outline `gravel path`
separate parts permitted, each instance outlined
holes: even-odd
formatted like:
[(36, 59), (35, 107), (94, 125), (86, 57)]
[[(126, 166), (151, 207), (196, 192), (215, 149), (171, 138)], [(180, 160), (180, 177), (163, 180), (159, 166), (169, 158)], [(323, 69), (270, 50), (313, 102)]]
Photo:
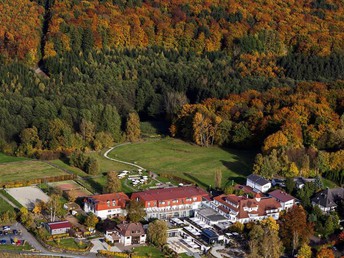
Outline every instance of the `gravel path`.
[(108, 157), (108, 153), (112, 151), (112, 150), (121, 146), (127, 145), (132, 143), (128, 142), (126, 143), (120, 144), (116, 146), (112, 147), (104, 153), (104, 157), (110, 160), (120, 163), (128, 165), (135, 167), (139, 169), (146, 170), (146, 169), (133, 163), (128, 162), (112, 158)]

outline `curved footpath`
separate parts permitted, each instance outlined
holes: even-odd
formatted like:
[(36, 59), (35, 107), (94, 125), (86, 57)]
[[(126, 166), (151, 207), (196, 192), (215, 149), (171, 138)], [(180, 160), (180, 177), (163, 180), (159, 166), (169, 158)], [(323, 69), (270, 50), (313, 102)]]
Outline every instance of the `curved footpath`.
[(108, 153), (112, 151), (112, 150), (121, 146), (127, 145), (132, 143), (128, 142), (126, 143), (120, 144), (110, 148), (110, 149), (105, 152), (103, 156), (108, 159), (116, 162), (128, 165), (135, 167), (139, 169), (146, 170), (146, 169), (133, 163), (128, 162), (112, 158), (108, 157)]

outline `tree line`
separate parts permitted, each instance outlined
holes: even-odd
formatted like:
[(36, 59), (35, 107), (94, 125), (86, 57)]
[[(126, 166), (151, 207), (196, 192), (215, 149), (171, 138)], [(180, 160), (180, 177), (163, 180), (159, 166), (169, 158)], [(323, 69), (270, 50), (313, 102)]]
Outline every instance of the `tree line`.
[(178, 112), (170, 129), (172, 135), (195, 143), (201, 146), (219, 145), (232, 147), (249, 148), (260, 148), (261, 152), (257, 155), (252, 171), (271, 179), (276, 174), (288, 177), (302, 176), (307, 177), (322, 174), (336, 180), (339, 184), (343, 179), (343, 160), (344, 156), (343, 149), (344, 144), (343, 85), (339, 83), (321, 83), (301, 82), (294, 88), (287, 87), (283, 88), (273, 88), (262, 93), (252, 90), (239, 94), (232, 94), (224, 99), (208, 99), (198, 104), (187, 104)]

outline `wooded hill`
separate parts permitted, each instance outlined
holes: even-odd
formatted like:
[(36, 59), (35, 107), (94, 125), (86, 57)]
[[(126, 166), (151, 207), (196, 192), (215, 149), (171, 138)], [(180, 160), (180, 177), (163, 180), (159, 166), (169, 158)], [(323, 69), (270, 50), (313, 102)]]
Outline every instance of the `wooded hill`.
[[(127, 115), (136, 111), (142, 119), (164, 119), (173, 123), (172, 134), (202, 145), (216, 144), (246, 148), (263, 146), (263, 155), (257, 156), (257, 171), (269, 177), (274, 170), (285, 176), (297, 171), (304, 175), (312, 175), (320, 171), (343, 171), (336, 159), (343, 147), (342, 131), (344, 62), (344, 8), (341, 0), (259, 1), (240, 0), (234, 1), (177, 1), (105, 0), (101, 1), (53, 0), (0, 0), (0, 144), (0, 149), (10, 154), (41, 157), (44, 151), (60, 152), (88, 148), (100, 149), (109, 142), (122, 140)], [(320, 157), (322, 152), (328, 153), (331, 166), (321, 170), (312, 163), (315, 157)], [(48, 76), (39, 76), (31, 70), (38, 62)]]
[[(273, 1), (267, 0), (252, 1), (248, 0), (224, 0), (219, 1), (199, 0), (158, 1), (150, 0), (90, 0), (86, 1), (68, 0), (15, 0), (11, 1), (0, 1), (0, 9), (2, 13), (0, 25), (0, 39), (2, 51), (12, 58), (26, 59), (28, 63), (40, 60), (40, 35), (44, 34), (43, 51), (44, 58), (52, 57), (69, 51), (87, 51), (92, 49), (123, 48), (144, 48), (150, 46), (157, 46), (167, 49), (186, 50), (200, 53), (224, 50), (232, 56), (238, 56), (247, 54), (260, 55), (269, 53), (269, 58), (285, 55), (292, 52), (314, 55), (327, 56), (334, 52), (343, 52), (344, 46), (344, 20), (343, 3), (339, 0), (277, 0)], [(243, 60), (255, 58), (250, 56), (243, 56)]]

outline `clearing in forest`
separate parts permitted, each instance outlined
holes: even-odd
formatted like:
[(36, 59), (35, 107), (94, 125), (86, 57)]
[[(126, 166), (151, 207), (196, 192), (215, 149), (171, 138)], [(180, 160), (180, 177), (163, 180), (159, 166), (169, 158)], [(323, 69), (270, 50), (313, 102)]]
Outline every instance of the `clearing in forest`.
[(214, 186), (214, 175), (216, 170), (221, 170), (223, 175), (222, 182), (223, 186), (232, 180), (241, 183), (245, 183), (245, 177), (250, 174), (253, 160), (256, 153), (252, 151), (248, 151), (228, 149), (214, 146), (210, 147), (202, 147), (176, 139), (169, 138), (148, 140), (137, 143), (120, 146), (114, 149), (109, 153), (109, 157), (128, 162), (134, 163), (159, 174), (162, 173), (171, 174), (180, 177), (185, 178), (205, 187), (210, 185)]

